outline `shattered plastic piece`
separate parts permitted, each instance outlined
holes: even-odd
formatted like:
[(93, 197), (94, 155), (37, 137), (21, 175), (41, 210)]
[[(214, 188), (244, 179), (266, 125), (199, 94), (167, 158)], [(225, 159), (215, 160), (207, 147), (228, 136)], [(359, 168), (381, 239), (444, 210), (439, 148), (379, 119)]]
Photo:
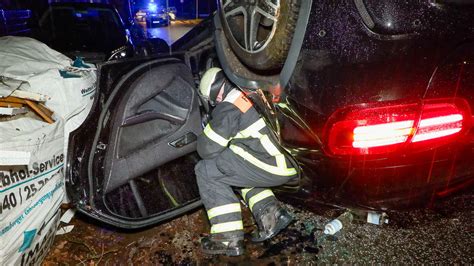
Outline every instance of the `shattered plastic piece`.
[(56, 235), (62, 235), (66, 234), (70, 232), (74, 229), (74, 225), (69, 225), (67, 226), (66, 226), (59, 228), (57, 232), (56, 231)]
[(357, 209), (350, 209), (349, 211), (352, 213), (354, 221), (365, 222), (372, 224), (379, 225), (387, 224), (388, 222), (388, 215), (384, 212), (378, 212), (365, 210)]
[(368, 211), (364, 210), (350, 209), (345, 212), (335, 219), (330, 222), (331, 223), (326, 224), (324, 232), (326, 234), (333, 235), (344, 227), (348, 226), (350, 224), (354, 221), (366, 222), (372, 224), (379, 225), (388, 224), (388, 215), (384, 212), (380, 212)]
[(24, 231), (23, 234), (23, 242), (21, 246), (18, 251), (19, 252), (23, 252), (31, 247), (31, 245), (37, 233), (37, 229), (32, 229), (34, 230)]
[(311, 234), (314, 230), (316, 226), (315, 225), (313, 222), (309, 221), (306, 221), (302, 224), (304, 224), (304, 231), (305, 235), (311, 235)]
[(7, 115), (11, 116), (21, 114), (26, 113), (29, 111), (25, 108), (16, 108), (4, 107), (0, 107), (0, 115)]
[(367, 222), (372, 224), (379, 225), (388, 224), (389, 221), (388, 218), (387, 214), (384, 212), (380, 213), (374, 212), (368, 212), (367, 215)]
[(63, 70), (59, 70), (59, 72), (61, 76), (61, 77), (66, 78), (81, 78), (81, 76), (76, 74), (70, 73), (67, 71)]
[(74, 217), (76, 210), (77, 209), (68, 209), (62, 216), (60, 220), (61, 222), (66, 223), (70, 223), (71, 219)]
[(91, 67), (86, 64), (85, 63), (82, 57), (76, 57), (76, 59), (74, 61), (72, 65), (73, 67), (84, 68), (89, 68)]

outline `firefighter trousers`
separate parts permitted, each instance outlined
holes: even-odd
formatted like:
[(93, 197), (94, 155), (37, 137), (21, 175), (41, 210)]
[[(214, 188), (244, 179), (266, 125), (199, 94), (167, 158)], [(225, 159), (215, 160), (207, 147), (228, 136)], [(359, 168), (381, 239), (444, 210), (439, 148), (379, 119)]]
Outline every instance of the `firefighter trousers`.
[(269, 204), (276, 203), (277, 200), (272, 192), (268, 187), (282, 185), (288, 181), (286, 178), (261, 180), (261, 178), (257, 178), (251, 170), (242, 167), (238, 169), (238, 174), (231, 175), (227, 175), (221, 172), (217, 167), (215, 159), (203, 159), (195, 166), (195, 171), (201, 199), (206, 209), (211, 225), (211, 234), (221, 234), (224, 236), (235, 236), (239, 237), (243, 236), (243, 225), (239, 200), (235, 193), (234, 188), (240, 194), (247, 204), (255, 217), (259, 217), (260, 212)]

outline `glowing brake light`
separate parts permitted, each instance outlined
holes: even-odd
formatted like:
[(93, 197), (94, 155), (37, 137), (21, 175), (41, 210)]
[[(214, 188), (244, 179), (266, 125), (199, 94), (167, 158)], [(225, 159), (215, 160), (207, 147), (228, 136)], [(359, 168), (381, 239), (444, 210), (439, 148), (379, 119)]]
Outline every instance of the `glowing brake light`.
[(363, 148), (376, 147), (390, 145), (405, 142), (411, 134), (413, 130), (414, 120), (409, 120), (407, 121), (389, 123), (366, 126), (362, 126), (356, 127), (353, 131), (353, 141), (352, 146), (355, 148)]
[(345, 155), (380, 154), (392, 152), (412, 143), (426, 142), (430, 140), (443, 139), (459, 134), (462, 130), (470, 125), (465, 117), (470, 118), (470, 110), (465, 100), (459, 99), (450, 99), (446, 100), (427, 100), (420, 103), (383, 105), (378, 104), (347, 107), (337, 111), (333, 114), (326, 125), (324, 137), (327, 149), (332, 155)]
[(412, 142), (416, 142), (438, 138), (439, 138), (455, 134), (461, 131), (463, 126), (463, 114), (461, 110), (457, 109), (457, 107), (451, 104), (433, 104), (432, 106), (428, 105), (424, 107), (421, 115), (421, 119), (416, 134), (413, 138)]

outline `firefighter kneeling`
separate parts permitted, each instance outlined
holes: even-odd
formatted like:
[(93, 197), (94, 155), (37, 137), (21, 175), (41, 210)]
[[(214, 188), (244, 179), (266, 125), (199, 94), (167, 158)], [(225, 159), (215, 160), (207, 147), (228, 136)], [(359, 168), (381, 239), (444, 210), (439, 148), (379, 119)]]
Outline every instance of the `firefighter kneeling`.
[(290, 180), (297, 177), (297, 172), (289, 159), (281, 152), (281, 148), (269, 137), (270, 132), (265, 123), (246, 96), (226, 78), (223, 71), (218, 68), (211, 68), (204, 74), (199, 88), (202, 96), (214, 108), (211, 115), (211, 119), (198, 139), (197, 148), (199, 154), (203, 159), (196, 165), (195, 170), (201, 198), (206, 209), (211, 225), (211, 234), (201, 240), (202, 249), (205, 254), (225, 254), (231, 256), (237, 256), (244, 253), (243, 239), (244, 239), (243, 225), (239, 200), (235, 194), (234, 189), (239, 193), (248, 205), (257, 224), (258, 230), (252, 234), (252, 241), (257, 242), (264, 241), (273, 237), (290, 224), (293, 218), (279, 203), (272, 192), (268, 187), (278, 186), (286, 183)]

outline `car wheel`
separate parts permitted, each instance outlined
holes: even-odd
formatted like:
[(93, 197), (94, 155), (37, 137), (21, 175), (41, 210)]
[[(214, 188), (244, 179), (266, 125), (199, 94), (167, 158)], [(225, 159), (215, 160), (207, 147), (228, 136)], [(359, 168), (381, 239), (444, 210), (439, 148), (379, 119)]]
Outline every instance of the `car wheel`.
[(257, 70), (273, 70), (281, 68), (288, 53), (295, 28), (300, 7), (301, 0), (219, 0), (219, 13), (223, 26), (224, 33), (232, 49), (238, 58), (246, 65), (250, 68)]

